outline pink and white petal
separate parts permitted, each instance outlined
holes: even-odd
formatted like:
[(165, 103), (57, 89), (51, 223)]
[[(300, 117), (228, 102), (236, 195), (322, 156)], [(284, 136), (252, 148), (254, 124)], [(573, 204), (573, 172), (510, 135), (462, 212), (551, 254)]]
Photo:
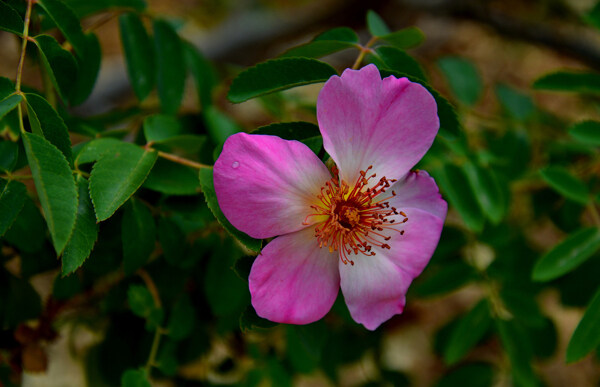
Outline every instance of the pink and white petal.
[(447, 204), (440, 194), (439, 189), (434, 179), (425, 171), (420, 170), (418, 171), (412, 171), (395, 183), (381, 195), (387, 195), (393, 191), (396, 195), (389, 200), (390, 205), (398, 209), (403, 211), (408, 208), (416, 208), (431, 213), (444, 221), (447, 213)]
[(412, 208), (404, 210), (409, 220), (397, 229), (404, 230), (404, 235), (391, 231), (386, 232), (393, 237), (387, 242), (391, 249), (384, 249), (374, 246), (372, 251), (377, 255), (368, 257), (364, 256), (352, 257), (355, 265), (348, 265), (340, 264), (341, 288), (352, 318), (372, 331), (393, 316), (402, 312), (405, 304), (405, 297), (412, 280), (421, 273), (431, 258), (439, 240), (443, 224), (443, 219), (423, 210)]
[(337, 253), (332, 253), (326, 248), (319, 248), (317, 240), (314, 236), (314, 227), (277, 237), (266, 246), (258, 256), (251, 269), (249, 280), (249, 286), (253, 305), (258, 315), (275, 322), (295, 324), (307, 324), (321, 319), (331, 308), (338, 294), (340, 281), (338, 267), (339, 258)]
[(219, 206), (226, 217), (233, 226), (255, 238), (266, 238), (297, 231), (305, 227), (302, 223), (311, 212), (310, 205), (314, 203), (321, 188), (331, 177), (327, 168), (308, 147), (297, 141), (290, 141), (274, 136), (239, 133), (231, 136), (226, 140), (221, 153), (214, 166), (214, 186)]
[(359, 70), (345, 70), (341, 76), (333, 76), (325, 84), (319, 95), (317, 103), (317, 116), (325, 148), (337, 164), (342, 179), (351, 184), (355, 182), (360, 171), (372, 165), (377, 176), (398, 179), (406, 174), (423, 156), (430, 147), (439, 129), (439, 122), (436, 102), (430, 93), (420, 84), (411, 82), (406, 78), (388, 77), (382, 80), (378, 70), (374, 65), (369, 65)]

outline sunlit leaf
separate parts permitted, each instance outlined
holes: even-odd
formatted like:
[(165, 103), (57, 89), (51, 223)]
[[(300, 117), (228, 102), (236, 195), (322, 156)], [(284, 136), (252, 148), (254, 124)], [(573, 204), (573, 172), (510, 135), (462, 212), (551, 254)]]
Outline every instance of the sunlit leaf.
[(156, 231), (155, 223), (151, 213), (147, 206), (138, 200), (131, 199), (125, 207), (122, 218), (122, 224), (121, 229), (122, 235), (123, 257), (123, 265), (125, 274), (129, 276), (146, 263), (155, 247)]
[(600, 249), (600, 230), (594, 227), (590, 227), (578, 231), (570, 235), (564, 240), (552, 248), (552, 249), (539, 259), (534, 268), (532, 276), (533, 280), (538, 281), (548, 281), (559, 277), (571, 271), (584, 262), (596, 252)]
[(569, 92), (590, 93), (595, 94), (600, 93), (600, 74), (589, 72), (576, 72), (558, 71), (543, 76), (537, 79), (533, 84), (533, 88), (538, 90), (561, 91)]
[(566, 360), (570, 363), (581, 359), (594, 349), (600, 345), (600, 287), (584, 313), (583, 317), (576, 328), (569, 342), (566, 353)]
[(143, 101), (154, 87), (155, 79), (154, 53), (152, 44), (147, 32), (141, 20), (137, 14), (133, 13), (128, 13), (120, 16), (119, 21), (121, 35), (121, 39), (129, 77), (134, 91), (139, 101)]
[(75, 224), (77, 208), (77, 189), (71, 170), (65, 157), (56, 147), (43, 138), (35, 134), (24, 132), (22, 136), (26, 152), (38, 195), (53, 242), (57, 254), (61, 254), (70, 237)]
[(470, 106), (474, 105), (480, 98), (483, 90), (482, 80), (475, 66), (469, 61), (463, 58), (455, 57), (446, 57), (439, 60), (437, 63), (444, 75), (454, 96), (463, 103)]
[(327, 64), (314, 59), (302, 58), (283, 58), (281, 59), (269, 60), (247, 69), (243, 71), (236, 77), (231, 85), (228, 95), (228, 99), (234, 103), (244, 102), (249, 99), (270, 93), (287, 89), (298, 86), (320, 82), (324, 82), (332, 76), (337, 74), (334, 68)]
[(575, 124), (570, 127), (569, 134), (574, 138), (584, 143), (593, 145), (600, 146), (600, 122), (590, 120), (581, 122)]
[(75, 225), (73, 232), (66, 246), (62, 256), (62, 275), (67, 275), (77, 270), (90, 255), (98, 237), (98, 228), (89, 192), (89, 182), (83, 177), (78, 175), (77, 182), (78, 190), (79, 194), (78, 199), (78, 207)]
[(22, 35), (24, 28), (24, 24), (23, 20), (17, 11), (8, 4), (0, 1), (0, 30), (11, 32), (20, 36)]
[(590, 199), (589, 192), (584, 183), (569, 173), (565, 168), (557, 166), (550, 166), (541, 170), (540, 173), (543, 179), (554, 189), (564, 196), (581, 204), (587, 204)]
[(236, 229), (226, 218), (220, 209), (218, 203), (214, 189), (213, 174), (212, 168), (200, 168), (199, 175), (200, 182), (205, 199), (210, 209), (215, 217), (219, 222), (228, 232), (242, 243), (249, 249), (257, 252), (260, 251), (262, 245), (262, 241), (250, 237), (246, 234)]
[(65, 156), (67, 160), (71, 160), (72, 155), (71, 144), (68, 129), (60, 116), (48, 102), (42, 97), (36, 94), (27, 93), (26, 96), (30, 124), (34, 133), (42, 134), (48, 141), (59, 149)]
[(154, 36), (154, 48), (157, 67), (157, 87), (162, 110), (163, 112), (172, 114), (176, 113), (182, 101), (186, 74), (186, 69), (183, 51), (183, 46), (181, 41), (175, 30), (166, 21), (160, 20), (155, 20), (153, 24)]
[(24, 184), (20, 182), (12, 180), (13, 181), (7, 181), (1, 178), (0, 179), (0, 237), (2, 237), (11, 226), (19, 214), (24, 205), (26, 196), (26, 188)]
[(90, 191), (96, 214), (97, 221), (107, 220), (130, 196), (134, 194), (144, 181), (150, 172), (158, 156), (157, 152), (145, 150), (132, 144), (123, 143), (122, 147), (118, 151), (105, 153), (94, 165), (90, 177)]

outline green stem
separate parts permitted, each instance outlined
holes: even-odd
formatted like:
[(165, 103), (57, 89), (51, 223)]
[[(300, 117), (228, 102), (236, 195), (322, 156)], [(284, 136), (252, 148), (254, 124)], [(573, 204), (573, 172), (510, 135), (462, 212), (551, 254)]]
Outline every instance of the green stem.
[(597, 227), (600, 227), (600, 215), (594, 203), (592, 202), (591, 202), (588, 204), (588, 208), (592, 218)]
[(152, 367), (155, 363), (155, 360), (157, 355), (160, 342), (160, 337), (161, 339), (162, 332), (161, 328), (157, 328), (155, 332), (150, 352), (147, 362), (144, 368), (145, 368), (146, 372), (149, 374)]
[(367, 53), (373, 51), (369, 48), (377, 41), (378, 38), (373, 36), (365, 46), (360, 48), (360, 52), (357, 58), (352, 67), (354, 70), (358, 69), (364, 58)]
[[(25, 15), (22, 46), (18, 64), (15, 85), (15, 89), (17, 93), (21, 92), (22, 73), (23, 71), (27, 43), (29, 39), (29, 27), (33, 2), (33, 0), (27, 0), (27, 7)], [(19, 103), (17, 108), (19, 120), (20, 131), (25, 132), (23, 120), (23, 114), (22, 103)]]
[(158, 151), (158, 156), (179, 164), (185, 165), (196, 169), (207, 168), (213, 168), (211, 166), (193, 161), (173, 154), (161, 151), (152, 148), (153, 142), (148, 142), (145, 147), (146, 150), (154, 150)]

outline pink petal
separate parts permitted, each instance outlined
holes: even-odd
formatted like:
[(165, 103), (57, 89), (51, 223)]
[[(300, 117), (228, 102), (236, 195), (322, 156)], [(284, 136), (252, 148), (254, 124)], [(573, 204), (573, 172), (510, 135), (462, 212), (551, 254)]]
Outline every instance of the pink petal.
[(392, 247), (388, 250), (374, 247), (375, 256), (352, 256), (355, 265), (339, 264), (341, 279), (341, 288), (350, 313), (355, 321), (364, 325), (367, 329), (374, 330), (381, 324), (396, 314), (403, 313), (406, 293), (413, 279), (421, 273), (429, 261), (438, 243), (443, 224), (443, 219), (422, 210), (414, 208), (408, 208), (404, 210), (409, 220), (400, 228), (405, 231), (404, 236), (394, 232), (387, 232), (393, 237), (387, 243)]
[(421, 170), (413, 172), (410, 172), (403, 178), (397, 182), (382, 195), (390, 194), (393, 190), (397, 195), (389, 200), (390, 205), (402, 210), (409, 208), (415, 208), (423, 210), (432, 214), (443, 220), (445, 219), (447, 211), (447, 203), (443, 200), (435, 181), (426, 171)]
[(249, 285), (252, 298), (252, 303), (258, 315), (269, 320), (282, 323), (305, 324), (319, 320), (330, 310), (338, 294), (339, 286), (338, 257), (337, 253), (330, 253), (327, 248), (319, 248), (312, 227), (297, 232), (277, 237), (264, 248), (253, 264), (249, 278)]
[(341, 178), (351, 184), (355, 182), (360, 170), (364, 170), (371, 165), (378, 178), (398, 179), (406, 174), (422, 157), (430, 147), (437, 133), (439, 126), (436, 101), (424, 87), (405, 78), (398, 79), (393, 76), (381, 80), (378, 69), (373, 65), (369, 65), (359, 70), (345, 70), (341, 77), (333, 76), (325, 84), (319, 95), (317, 105), (317, 115), (319, 126), (323, 136), (324, 146), (339, 168)]
[(297, 141), (287, 141), (275, 136), (259, 135), (251, 135), (244, 133), (238, 133), (229, 137), (225, 143), (222, 152), (214, 166), (214, 186), (219, 205), (223, 213), (233, 226), (255, 238), (266, 238), (297, 231), (305, 227), (302, 222), (313, 211), (310, 207), (323, 185), (331, 176), (326, 167), (308, 147)]

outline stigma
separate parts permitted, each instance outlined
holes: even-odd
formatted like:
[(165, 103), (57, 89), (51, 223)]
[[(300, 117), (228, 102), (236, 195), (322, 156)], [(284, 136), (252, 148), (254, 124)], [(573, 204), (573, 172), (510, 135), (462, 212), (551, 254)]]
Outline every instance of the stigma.
[[(338, 251), (341, 261), (345, 264), (355, 265), (350, 255), (374, 256), (373, 246), (385, 249), (392, 249), (387, 242), (392, 238), (393, 232), (403, 235), (405, 231), (398, 228), (409, 220), (405, 213), (390, 205), (389, 200), (397, 194), (392, 190), (390, 195), (385, 193), (396, 180), (381, 177), (377, 182), (375, 173), (369, 174), (373, 167), (369, 166), (366, 170), (361, 170), (357, 180), (352, 184), (340, 180), (338, 172), (334, 165), (332, 179), (326, 182), (317, 196), (317, 204), (311, 206), (313, 212), (305, 218), (304, 224), (308, 226), (310, 217), (325, 219), (316, 225), (315, 234), (320, 248), (327, 247), (331, 252)], [(396, 216), (403, 217), (400, 221)]]

